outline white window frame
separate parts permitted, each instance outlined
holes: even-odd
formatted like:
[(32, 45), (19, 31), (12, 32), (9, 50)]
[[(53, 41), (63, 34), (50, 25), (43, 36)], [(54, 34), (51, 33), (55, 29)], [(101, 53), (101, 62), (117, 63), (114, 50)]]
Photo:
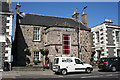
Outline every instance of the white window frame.
[[(33, 41), (40, 41), (41, 40), (40, 37), (41, 39), (40, 34), (40, 30), (41, 32), (40, 27), (34, 27), (33, 30)], [(35, 37), (36, 34), (36, 39)], [(35, 31), (35, 29), (36, 29), (36, 30)], [(38, 31), (39, 31), (39, 32), (38, 33)]]
[(39, 56), (37, 60), (39, 60), (41, 60), (41, 55), (40, 51), (34, 51), (33, 52), (33, 60), (35, 60), (37, 59), (35, 59), (36, 55), (35, 56), (36, 52), (38, 52), (38, 56)]

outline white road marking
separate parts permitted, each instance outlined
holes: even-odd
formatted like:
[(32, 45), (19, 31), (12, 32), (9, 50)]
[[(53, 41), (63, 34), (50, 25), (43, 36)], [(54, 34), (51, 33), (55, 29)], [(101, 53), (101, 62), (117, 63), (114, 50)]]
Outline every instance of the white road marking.
[(15, 73), (11, 73), (13, 74), (8, 73), (6, 74), (2, 74), (2, 76), (19, 76), (21, 74)]
[(80, 77), (83, 78), (94, 78), (99, 77), (103, 77), (103, 75), (100, 75), (96, 76), (90, 76)]
[(63, 77), (75, 76), (84, 75), (89, 76), (87, 75), (92, 75), (90, 74), (79, 74), (69, 75), (69, 74)]
[(108, 74), (110, 75), (105, 75), (108, 76), (113, 76), (113, 74)]
[(64, 77), (62, 76), (57, 76), (60, 77)]

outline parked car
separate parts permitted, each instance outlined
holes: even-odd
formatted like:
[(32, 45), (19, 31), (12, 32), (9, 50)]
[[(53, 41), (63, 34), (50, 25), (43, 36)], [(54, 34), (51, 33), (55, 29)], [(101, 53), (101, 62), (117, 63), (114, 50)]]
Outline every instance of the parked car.
[(86, 71), (88, 73), (92, 73), (90, 72), (94, 69), (93, 68), (90, 64), (83, 63), (79, 58), (73, 57), (55, 57), (53, 65), (53, 72), (57, 73), (61, 73), (61, 74), (65, 75), (70, 72), (75, 72)]
[(106, 58), (101, 58), (99, 62), (98, 63), (98, 68), (102, 70), (110, 70), (116, 72), (114, 71), (120, 70), (120, 57), (108, 57)]

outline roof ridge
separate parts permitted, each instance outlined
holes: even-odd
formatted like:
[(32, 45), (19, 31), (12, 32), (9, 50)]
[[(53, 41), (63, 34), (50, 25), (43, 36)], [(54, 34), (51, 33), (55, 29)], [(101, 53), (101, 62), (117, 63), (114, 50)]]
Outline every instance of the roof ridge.
[[(65, 17), (53, 16), (48, 15), (44, 15), (33, 13), (26, 13), (24, 14), (35, 15), (41, 16), (52, 17), (61, 18), (65, 19), (69, 19), (74, 20), (71, 18)], [(22, 13), (24, 13), (23, 11)]]

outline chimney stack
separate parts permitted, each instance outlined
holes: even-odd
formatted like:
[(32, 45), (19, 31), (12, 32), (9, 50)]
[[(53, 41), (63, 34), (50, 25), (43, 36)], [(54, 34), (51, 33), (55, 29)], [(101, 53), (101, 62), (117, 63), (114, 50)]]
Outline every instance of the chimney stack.
[(74, 14), (72, 16), (73, 19), (78, 20), (79, 20), (79, 13), (77, 13), (77, 9), (75, 12), (74, 10)]
[(9, 5), (9, 10), (12, 14), (13, 13), (12, 8), (12, 0), (7, 0), (7, 2)]
[(82, 22), (87, 28), (87, 13), (86, 15), (85, 10), (82, 15)]
[(105, 19), (104, 23), (111, 23), (112, 25), (113, 21), (112, 23), (111, 19)]
[(20, 13), (20, 8), (21, 6), (18, 2), (15, 9), (16, 9), (16, 12), (17, 14)]

